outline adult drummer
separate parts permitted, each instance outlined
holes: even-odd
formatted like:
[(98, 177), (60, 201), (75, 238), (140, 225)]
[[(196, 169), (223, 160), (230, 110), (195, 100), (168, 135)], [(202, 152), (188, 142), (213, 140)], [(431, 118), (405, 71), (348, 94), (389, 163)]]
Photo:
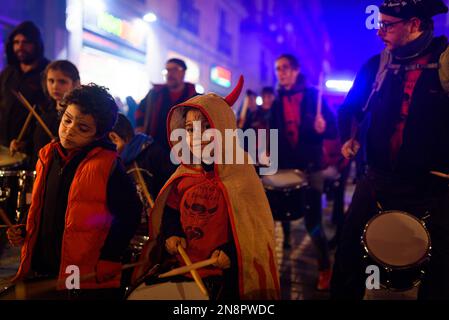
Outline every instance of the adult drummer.
[[(0, 145), (9, 147), (11, 140), (18, 137), (29, 111), (21, 104), (13, 94), (12, 90), (20, 92), (33, 105), (37, 105), (41, 104), (46, 100), (41, 83), (41, 75), (49, 61), (44, 56), (44, 47), (40, 32), (36, 25), (30, 21), (26, 21), (17, 26), (9, 36), (6, 45), (7, 67), (0, 73)], [(29, 130), (24, 139), (26, 140), (30, 138), (32, 130)]]
[[(340, 134), (344, 143), (342, 154), (347, 158), (354, 157), (360, 146), (359, 141), (366, 141), (366, 155), (369, 169), (366, 176), (358, 182), (345, 223), (336, 256), (331, 288), (331, 297), (343, 299), (361, 299), (365, 291), (366, 274), (360, 241), (366, 222), (382, 208), (386, 210), (402, 210), (422, 218), (430, 211), (430, 226), (432, 245), (432, 256), (429, 270), (420, 289), (421, 298), (449, 298), (449, 279), (446, 273), (449, 268), (449, 252), (448, 181), (431, 175), (430, 170), (449, 172), (449, 98), (442, 85), (449, 71), (449, 55), (447, 38), (435, 37), (432, 16), (449, 11), (441, 0), (418, 1), (414, 0), (386, 0), (380, 8), (380, 21), (378, 35), (387, 47), (382, 53), (371, 58), (361, 69), (339, 113)], [(350, 139), (352, 119), (370, 119), (366, 138)]]
[[(297, 58), (289, 54), (283, 54), (275, 61), (275, 69), (279, 85), (278, 95), (272, 107), (272, 118), (271, 129), (279, 129), (279, 168), (284, 169), (298, 169), (305, 172), (310, 186), (306, 192), (306, 204), (309, 208), (304, 212), (306, 228), (318, 252), (319, 277), (317, 289), (322, 290), (328, 289), (331, 274), (327, 243), (321, 221), (322, 210), (321, 201), (324, 180), (322, 175), (323, 165), (323, 138), (335, 138), (337, 134), (334, 116), (323, 100), (321, 112), (317, 112), (318, 90), (306, 87), (303, 75), (302, 76)], [(289, 225), (284, 222), (284, 236), (288, 238), (289, 234)]]

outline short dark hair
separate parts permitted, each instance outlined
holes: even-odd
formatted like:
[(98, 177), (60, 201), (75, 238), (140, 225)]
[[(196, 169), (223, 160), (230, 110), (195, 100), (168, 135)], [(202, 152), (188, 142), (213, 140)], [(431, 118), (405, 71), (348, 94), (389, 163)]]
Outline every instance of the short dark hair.
[(262, 90), (261, 94), (263, 95), (268, 94), (272, 94), (274, 95), (275, 93), (274, 88), (269, 86), (265, 86), (267, 87), (263, 87)]
[(166, 63), (168, 64), (169, 63), (174, 63), (178, 65), (184, 69), (182, 70), (186, 70), (187, 68), (187, 67), (186, 63), (182, 60), (178, 58), (173, 58), (169, 59)]
[(122, 139), (127, 143), (135, 136), (134, 130), (131, 123), (127, 117), (123, 114), (119, 113), (115, 124), (111, 131), (114, 132)]
[(118, 108), (114, 99), (109, 93), (107, 88), (98, 85), (94, 83), (90, 83), (87, 85), (82, 85), (76, 88), (75, 88), (64, 97), (61, 106), (65, 109), (71, 104), (77, 105), (82, 113), (88, 115), (92, 115), (96, 125), (96, 136), (100, 137), (111, 131), (117, 119)]
[(49, 96), (46, 83), (49, 70), (56, 70), (61, 72), (66, 76), (72, 80), (74, 82), (80, 81), (80, 77), (79, 72), (76, 66), (71, 62), (67, 60), (56, 60), (47, 65), (43, 73), (42, 81), (44, 93), (48, 96)]
[(288, 60), (290, 65), (293, 69), (298, 70), (300, 66), (298, 59), (293, 55), (291, 54), (282, 54), (275, 60), (277, 61), (284, 58)]
[(252, 91), (254, 90), (249, 89), (247, 90), (246, 91), (246, 95), (248, 96), (252, 96), (256, 97), (257, 96), (256, 92)]

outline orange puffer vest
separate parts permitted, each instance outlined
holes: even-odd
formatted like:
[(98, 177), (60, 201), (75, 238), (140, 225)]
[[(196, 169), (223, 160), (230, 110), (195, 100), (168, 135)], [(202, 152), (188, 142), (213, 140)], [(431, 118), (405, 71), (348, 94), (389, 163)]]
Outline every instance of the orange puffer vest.
[[(66, 268), (71, 265), (79, 266), (81, 280), (80, 289), (109, 288), (116, 288), (120, 286), (120, 275), (107, 282), (97, 283), (94, 276), (83, 281), (83, 276), (95, 272), (95, 268), (100, 258), (100, 253), (111, 226), (112, 216), (107, 207), (107, 185), (110, 174), (117, 158), (116, 152), (97, 147), (87, 154), (78, 167), (69, 191), (65, 220), (59, 276), (58, 289), (65, 289), (65, 278), (71, 274), (66, 274)], [(32, 200), (27, 221), (25, 241), (21, 253), (21, 263), (14, 280), (21, 280), (30, 273), (33, 250), (37, 239), (40, 223), (46, 179), (50, 161), (53, 156), (53, 150), (57, 142), (47, 144), (39, 153), (39, 160), (36, 166), (36, 180), (33, 187)]]

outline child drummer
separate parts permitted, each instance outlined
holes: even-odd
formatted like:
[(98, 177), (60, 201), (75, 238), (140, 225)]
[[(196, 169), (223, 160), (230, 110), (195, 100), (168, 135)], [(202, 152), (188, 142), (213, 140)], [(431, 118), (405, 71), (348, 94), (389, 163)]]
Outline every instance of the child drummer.
[[(117, 299), (123, 297), (120, 290), (121, 270), (121, 256), (137, 228), (140, 219), (141, 205), (132, 182), (119, 161), (115, 146), (107, 138), (108, 132), (112, 129), (117, 117), (117, 107), (112, 97), (105, 88), (92, 84), (77, 87), (65, 96), (63, 102), (63, 114), (59, 127), (59, 140), (48, 144), (40, 150), (36, 170), (37, 174), (32, 195), (32, 200), (27, 222), (25, 235), (16, 227), (9, 228), (7, 234), (11, 245), (22, 245), (21, 264), (14, 280), (18, 281), (36, 278), (59, 279), (63, 285), (67, 277), (66, 268), (73, 265), (79, 268), (81, 280), (80, 289), (75, 293), (80, 299), (111, 298)], [(51, 298), (68, 297), (67, 290), (56, 292)], [(81, 278), (89, 273), (97, 276), (86, 279)]]
[[(197, 164), (191, 164), (184, 160), (163, 188), (157, 199), (151, 217), (151, 227), (150, 236), (163, 247), (169, 255), (175, 256), (180, 266), (184, 264), (178, 253), (178, 245), (182, 246), (193, 263), (211, 258), (216, 258), (215, 264), (209, 267), (197, 270), (204, 281), (212, 299), (279, 299), (279, 279), (275, 256), (274, 229), (273, 219), (263, 188), (253, 166), (249, 164), (221, 164), (217, 161), (209, 164), (202, 158)], [(225, 129), (236, 129), (236, 119), (231, 107), (237, 99), (243, 85), (242, 77), (237, 87), (228, 97), (224, 98), (214, 94), (194, 97), (172, 108), (168, 117), (168, 129), (170, 133), (177, 129), (185, 129), (191, 155), (186, 158), (199, 157), (195, 147), (200, 145), (203, 152), (206, 144), (196, 139), (193, 134), (194, 126), (199, 124), (202, 132), (210, 128), (217, 129), (224, 138)], [(234, 151), (240, 147), (234, 144)], [(225, 150), (225, 146), (217, 146)], [(177, 144), (172, 142), (172, 147)]]

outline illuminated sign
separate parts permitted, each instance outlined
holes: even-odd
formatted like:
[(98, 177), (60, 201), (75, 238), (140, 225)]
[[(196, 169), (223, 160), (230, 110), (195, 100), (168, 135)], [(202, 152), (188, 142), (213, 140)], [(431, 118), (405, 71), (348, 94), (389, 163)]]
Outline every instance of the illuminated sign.
[(132, 22), (121, 19), (107, 12), (101, 12), (96, 14), (90, 13), (85, 18), (85, 27), (90, 30), (94, 31), (100, 30), (127, 42), (138, 48), (143, 48), (147, 30), (146, 29), (146, 23), (137, 18), (136, 21)]
[(231, 86), (231, 71), (223, 67), (217, 66), (211, 68), (211, 72), (210, 77), (212, 82), (223, 87), (228, 88)]
[(124, 22), (120, 19), (108, 13), (104, 12), (105, 13), (100, 13), (97, 18), (97, 26), (101, 29), (107, 32), (117, 36), (121, 38), (123, 38), (123, 31), (121, 31), (125, 28), (126, 22)]

